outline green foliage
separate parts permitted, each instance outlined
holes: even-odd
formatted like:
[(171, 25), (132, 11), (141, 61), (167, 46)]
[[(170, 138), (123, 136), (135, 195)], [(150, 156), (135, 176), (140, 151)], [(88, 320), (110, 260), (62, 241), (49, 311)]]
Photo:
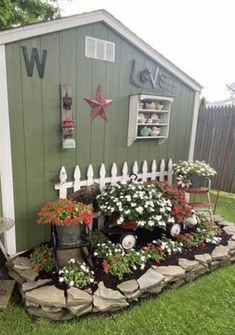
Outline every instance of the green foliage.
[(195, 161), (179, 161), (178, 163), (174, 164), (174, 169), (176, 174), (186, 176), (192, 174), (190, 175), (202, 176), (206, 177), (213, 176), (217, 173), (216, 172), (210, 165), (203, 161), (199, 161), (197, 160)]
[(98, 244), (106, 243), (108, 239), (107, 238), (104, 234), (97, 230), (96, 231), (92, 231), (90, 235), (90, 239), (91, 247), (92, 250), (96, 248)]
[(113, 258), (109, 258), (105, 261), (103, 263), (103, 267), (105, 272), (110, 274), (116, 277), (120, 280), (122, 280), (125, 274), (129, 273), (133, 272), (132, 271), (129, 265), (127, 258), (119, 255)]
[[(55, 322), (43, 319), (33, 319), (28, 315), (23, 307), (13, 300), (6, 309), (2, 310), (0, 314), (0, 335), (10, 334), (19, 335), (55, 335), (59, 334), (70, 335), (74, 335), (78, 334), (78, 324), (79, 326), (79, 335), (95, 334), (98, 335), (141, 335), (145, 334), (152, 335), (156, 334), (167, 335), (233, 335), (235, 327), (235, 266), (226, 266), (215, 271), (200, 278), (194, 282), (186, 284), (178, 289), (165, 291), (156, 297), (143, 300), (131, 308), (118, 312), (114, 314), (80, 318), (79, 320), (64, 322)], [(235, 217), (235, 195), (221, 192), (221, 196), (218, 204), (217, 213), (223, 216), (225, 220), (233, 221)], [(213, 200), (215, 196), (214, 191), (212, 194)]]
[(52, 271), (55, 267), (55, 256), (53, 250), (46, 245), (42, 244), (43, 245), (36, 246), (30, 256), (30, 262), (32, 266), (35, 271)]
[(186, 201), (185, 194), (185, 193), (177, 187), (175, 187), (166, 182), (151, 181), (150, 183), (154, 185), (158, 191), (162, 193), (164, 197), (165, 198), (170, 200), (172, 204), (172, 208), (171, 215), (175, 218), (176, 222), (181, 222), (186, 218), (191, 216), (192, 214), (192, 210), (191, 205), (190, 207)]
[(125, 251), (124, 250), (120, 244), (115, 244), (109, 241), (105, 242), (107, 243), (97, 244), (97, 245), (95, 249), (94, 256), (101, 259), (111, 258), (117, 256), (123, 256), (125, 255)]
[(150, 230), (154, 227), (158, 226), (164, 229), (167, 225), (175, 222), (174, 218), (171, 215), (171, 211), (172, 205), (170, 200), (164, 199), (162, 193), (158, 191), (154, 185), (148, 184), (141, 182), (129, 182), (123, 181), (113, 185), (109, 184), (97, 198), (98, 204), (102, 213), (107, 216), (112, 215), (117, 216), (116, 224), (121, 224), (125, 223), (125, 220), (131, 220), (136, 227), (143, 227)]
[(164, 257), (162, 252), (157, 245), (150, 244), (138, 251), (133, 249), (126, 251), (122, 248), (120, 244), (114, 244), (109, 241), (106, 243), (98, 244), (95, 250), (94, 256), (102, 260), (103, 260), (102, 264), (104, 272), (109, 273), (114, 276), (121, 280), (125, 274), (133, 272), (133, 270), (137, 270), (137, 268), (144, 269), (148, 261), (155, 261), (157, 264)]
[(59, 6), (55, 3), (58, 1), (46, 0), (1, 0), (0, 13), (0, 30), (12, 27), (29, 24), (54, 19), (60, 16)]
[(177, 238), (178, 241), (182, 243), (183, 248), (190, 249), (196, 247), (203, 247), (207, 244), (205, 243), (219, 244), (221, 240), (220, 236), (221, 234), (221, 229), (216, 225), (208, 221), (205, 217), (201, 216), (200, 218), (200, 222), (197, 226), (195, 231), (188, 232), (180, 234)]
[(85, 263), (81, 263), (75, 260), (76, 259), (71, 259), (68, 263), (63, 269), (59, 271), (60, 276), (62, 276), (58, 279), (62, 282), (64, 281), (67, 285), (71, 287), (73, 286), (77, 287), (81, 289), (88, 287), (90, 284), (94, 282), (93, 274), (94, 274)]

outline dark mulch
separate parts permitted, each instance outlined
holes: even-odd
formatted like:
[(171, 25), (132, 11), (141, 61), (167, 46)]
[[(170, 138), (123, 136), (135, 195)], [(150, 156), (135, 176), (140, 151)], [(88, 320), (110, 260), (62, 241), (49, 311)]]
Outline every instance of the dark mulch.
[[(181, 258), (185, 258), (189, 260), (194, 260), (194, 256), (199, 254), (203, 254), (207, 253), (211, 254), (214, 249), (217, 245), (213, 244), (206, 244), (206, 246), (202, 248), (201, 247), (193, 248), (189, 250), (185, 250), (181, 253), (175, 253), (171, 255), (169, 255), (162, 261), (161, 261), (160, 265), (178, 265), (178, 259)], [(231, 236), (232, 235), (228, 235), (224, 232), (223, 232), (220, 237), (222, 238), (220, 245), (222, 245), (226, 246)]]
[[(103, 271), (101, 262), (94, 260), (95, 284), (91, 285), (91, 290), (94, 292), (98, 287), (97, 283), (103, 281), (106, 287), (116, 289), (117, 285), (121, 282), (133, 279), (137, 279), (143, 275), (151, 266), (154, 263), (148, 263), (144, 270), (137, 269), (137, 270), (131, 273), (124, 276), (122, 280), (120, 280), (112, 275), (108, 274)], [(172, 255), (168, 255), (165, 259), (160, 262), (159, 266), (164, 265), (164, 266), (171, 265), (178, 265), (178, 258), (186, 258), (193, 261), (195, 255), (198, 254), (211, 253), (216, 246), (212, 244), (208, 244), (202, 248), (194, 248), (189, 250), (185, 250), (181, 253), (173, 253)], [(40, 279), (51, 278), (52, 280), (51, 285), (54, 285), (58, 288), (65, 291), (65, 296), (68, 286), (63, 282), (59, 282), (59, 277), (56, 271), (52, 273), (40, 272), (38, 277), (36, 279), (42, 278)], [(4, 256), (0, 252), (0, 265), (5, 279), (7, 276), (7, 272), (4, 265)], [(222, 239), (220, 245), (226, 245), (231, 236), (223, 232), (221, 236)], [(23, 255), (29, 257), (31, 251), (29, 251)]]
[[(94, 265), (95, 279), (98, 284), (100, 281), (103, 281), (106, 287), (114, 289), (116, 289), (117, 285), (124, 281), (130, 280), (133, 279), (137, 279), (140, 277), (151, 267), (152, 263), (147, 264), (144, 270), (138, 269), (137, 270), (125, 275), (124, 276), (122, 280), (119, 280), (118, 278), (106, 273), (102, 270), (102, 266), (100, 262), (95, 262)], [(99, 286), (97, 284), (95, 285), (94, 285), (93, 289), (95, 289)]]
[[(117, 285), (124, 281), (133, 279), (137, 279), (143, 275), (151, 266), (153, 263), (147, 264), (144, 270), (137, 269), (137, 270), (129, 274), (126, 274), (121, 281), (115, 277), (102, 271), (102, 265), (99, 263), (95, 263), (94, 266), (95, 277), (97, 282), (103, 281), (106, 287), (116, 289)], [(194, 256), (198, 254), (211, 253), (217, 245), (213, 244), (208, 244), (202, 248), (194, 248), (190, 250), (185, 250), (180, 253), (173, 253), (172, 255), (168, 255), (164, 260), (162, 260), (158, 266), (178, 265), (178, 258), (185, 258), (189, 260), (194, 260)], [(228, 240), (230, 239), (231, 235), (227, 235), (224, 231), (220, 237), (222, 238), (220, 245), (227, 245)]]

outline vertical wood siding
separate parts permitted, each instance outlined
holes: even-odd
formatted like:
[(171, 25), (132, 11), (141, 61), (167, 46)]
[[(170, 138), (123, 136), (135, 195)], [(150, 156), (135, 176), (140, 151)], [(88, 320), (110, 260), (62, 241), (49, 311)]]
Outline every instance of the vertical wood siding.
[[(103, 161), (108, 168), (115, 161), (119, 170), (125, 160), (130, 164), (136, 160), (140, 167), (145, 159), (148, 161), (172, 158), (172, 160), (187, 159), (189, 150), (194, 92), (162, 68), (160, 72), (173, 78), (174, 86), (170, 93), (161, 88), (158, 84), (154, 90), (150, 84), (143, 90), (134, 87), (130, 83), (131, 61), (136, 58), (136, 69), (139, 71), (148, 66), (153, 72), (157, 65), (148, 57), (102, 23), (97, 23), (6, 45), (10, 117), (13, 165), (14, 190), (16, 211), (16, 223), (17, 245), (18, 250), (28, 248), (47, 239), (49, 235), (49, 227), (36, 224), (37, 213), (43, 203), (56, 197), (54, 187), (61, 165), (67, 166), (68, 180), (72, 178), (73, 168), (77, 163), (81, 169), (82, 179), (84, 179), (89, 162), (93, 165), (96, 176), (100, 165)], [(127, 147), (127, 139), (129, 110), (129, 95), (143, 91), (156, 94), (172, 94), (175, 98), (172, 108), (169, 140), (159, 146), (155, 140), (139, 140), (134, 142), (132, 146)], [(74, 150), (61, 150), (59, 86), (62, 82), (71, 85), (73, 98), (73, 115), (76, 122), (75, 138), (78, 147)], [(85, 36), (90, 36), (114, 42), (116, 46), (116, 55), (114, 63), (90, 59), (85, 57)], [(40, 50), (47, 49), (48, 53), (44, 77), (40, 79), (35, 66), (33, 77), (27, 76), (21, 48), (24, 44), (31, 53), (31, 47), (36, 47)], [(106, 111), (108, 122), (99, 117), (90, 122), (90, 107), (82, 98), (95, 95), (99, 83), (101, 84), (106, 98), (114, 99)]]
[(204, 160), (210, 164), (217, 172), (217, 175), (213, 178), (213, 182), (212, 186), (216, 189), (220, 188), (221, 190), (233, 193), (235, 193), (235, 108), (230, 106), (214, 107), (207, 108), (203, 105), (199, 108), (199, 113), (194, 157), (194, 159)]
[(1, 187), (1, 177), (0, 179), (0, 218), (2, 215), (2, 200)]

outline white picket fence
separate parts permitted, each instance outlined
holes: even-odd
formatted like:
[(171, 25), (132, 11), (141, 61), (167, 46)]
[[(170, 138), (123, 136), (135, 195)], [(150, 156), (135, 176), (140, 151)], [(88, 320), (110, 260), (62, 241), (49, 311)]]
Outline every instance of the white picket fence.
[(60, 171), (59, 178), (59, 182), (55, 186), (55, 190), (59, 190), (59, 198), (62, 199), (67, 197), (69, 188), (74, 192), (81, 189), (81, 187), (88, 186), (98, 182), (101, 191), (104, 189), (105, 185), (110, 183), (114, 185), (118, 182), (123, 180), (127, 181), (132, 173), (137, 175), (139, 181), (156, 180), (162, 181), (166, 180), (172, 185), (173, 166), (172, 159), (169, 160), (167, 166), (163, 158), (159, 166), (159, 170), (157, 170), (157, 165), (156, 160), (153, 160), (149, 170), (148, 164), (146, 160), (143, 162), (142, 167), (140, 173), (139, 170), (138, 164), (135, 160), (132, 167), (129, 170), (127, 162), (124, 162), (121, 171), (121, 175), (118, 175), (118, 171), (116, 163), (112, 164), (110, 177), (106, 177), (106, 170), (104, 162), (101, 164), (99, 172), (99, 178), (94, 178), (93, 168), (91, 164), (88, 166), (87, 173), (87, 179), (81, 181), (81, 176), (80, 169), (78, 165), (75, 166), (74, 175), (73, 174), (74, 180), (72, 181), (67, 181), (67, 173), (65, 167), (63, 166)]

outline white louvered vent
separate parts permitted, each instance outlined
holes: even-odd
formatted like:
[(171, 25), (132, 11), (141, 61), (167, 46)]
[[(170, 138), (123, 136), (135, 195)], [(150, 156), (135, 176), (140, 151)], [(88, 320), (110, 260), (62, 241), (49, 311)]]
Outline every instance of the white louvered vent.
[(115, 60), (115, 43), (104, 40), (98, 39), (92, 37), (86, 36), (86, 42), (85, 53), (86, 57), (91, 58), (107, 61), (112, 62), (116, 61)]

